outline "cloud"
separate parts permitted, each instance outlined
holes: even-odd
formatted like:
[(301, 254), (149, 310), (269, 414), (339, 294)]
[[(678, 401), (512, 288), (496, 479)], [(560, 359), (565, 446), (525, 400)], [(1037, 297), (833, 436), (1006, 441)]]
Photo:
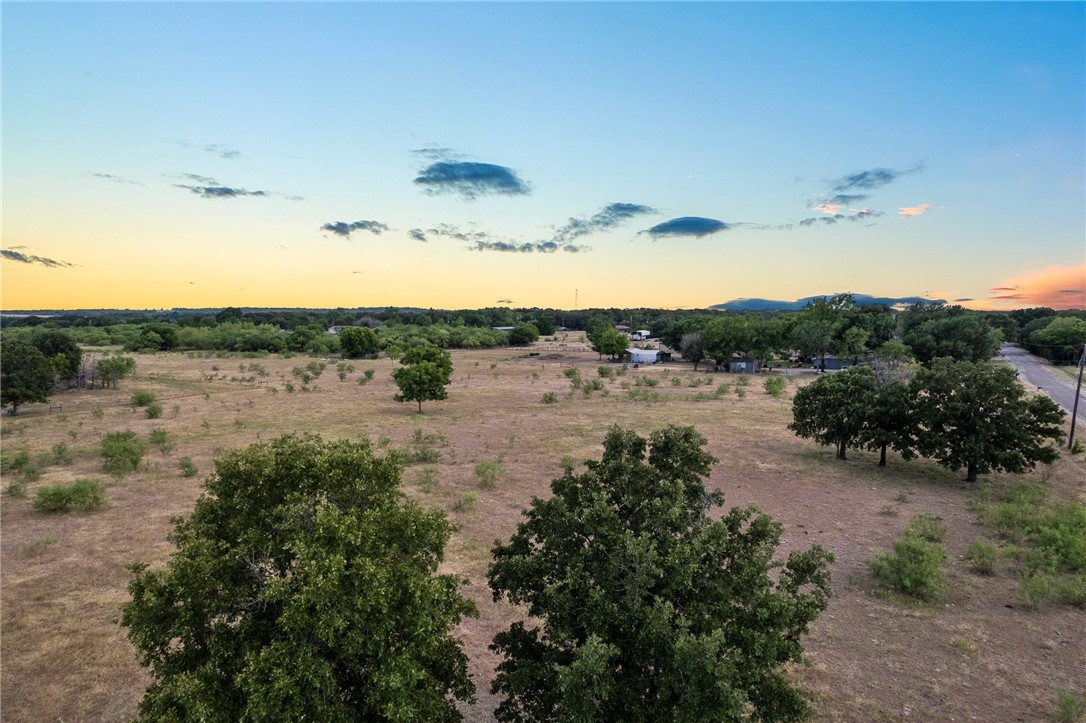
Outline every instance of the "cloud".
[(990, 296), (986, 299), (976, 299), (970, 303), (970, 308), (982, 310), (1006, 310), (1033, 307), (1048, 307), (1059, 310), (1076, 309), (1086, 309), (1086, 264), (1074, 265), (1054, 265), (1041, 270), (1024, 273), (1006, 280), (1002, 283), (989, 289)]
[(416, 228), (408, 230), (408, 236), (413, 239), (422, 242), (427, 242), (427, 238), (424, 232), (421, 229)]
[[(0, 257), (12, 261), (29, 264), (36, 264), (53, 268), (69, 268), (74, 267), (74, 264), (49, 258), (25, 254), (14, 250), (10, 249), (0, 249)], [(22, 246), (18, 248), (26, 248)]]
[(656, 238), (678, 236), (685, 236), (702, 237), (724, 231), (732, 227), (732, 225), (716, 219), (697, 217), (679, 217), (658, 224), (642, 232)]
[(843, 213), (837, 212), (832, 215), (817, 217), (810, 217), (802, 219), (797, 223), (801, 226), (806, 227), (818, 224), (827, 225), (834, 225), (841, 221), (855, 222), (866, 219), (881, 217), (885, 213), (865, 208), (863, 209), (855, 210), (851, 213)]
[(419, 176), (414, 179), (415, 184), (423, 187), (429, 194), (457, 194), (467, 200), (474, 200), (480, 196), (492, 194), (503, 195), (529, 195), (531, 186), (519, 177), (512, 169), (495, 164), (459, 161), (438, 161), (425, 168)]
[(187, 148), (197, 148), (203, 151), (227, 160), (236, 160), (244, 157), (240, 151), (234, 149), (228, 148), (219, 144), (199, 144), (189, 141), (180, 141), (181, 145)]
[(526, 242), (520, 243), (504, 241), (490, 241), (478, 240), (471, 248), (472, 250), (483, 251), (491, 251), (507, 253), (552, 253), (558, 250), (559, 245), (552, 242)]
[(624, 221), (642, 215), (658, 213), (656, 209), (645, 205), (630, 203), (610, 203), (588, 219), (569, 218), (568, 223), (556, 230), (551, 240), (560, 243), (566, 243), (583, 236), (596, 232), (616, 227)]
[(115, 183), (138, 185), (142, 185), (137, 182), (114, 174), (98, 172), (89, 172), (89, 175), (95, 178), (108, 181)]
[(495, 303), (502, 304), (512, 304), (514, 303), (512, 299), (500, 299)]
[(931, 207), (931, 205), (925, 203), (910, 207), (903, 207), (898, 209), (897, 214), (904, 218), (909, 218), (924, 215)]
[(185, 189), (204, 198), (233, 198), (250, 196), (255, 197), (264, 197), (270, 194), (262, 190), (252, 191), (243, 188), (226, 186), (221, 184), (213, 178), (189, 173), (175, 175), (175, 177), (191, 181), (195, 184), (174, 184), (175, 187)]
[(412, 153), (432, 161), (453, 161), (465, 158), (463, 154), (457, 153), (453, 149), (443, 146), (432, 144), (418, 149), (414, 149)]
[(840, 194), (855, 190), (872, 190), (881, 188), (895, 181), (902, 176), (918, 172), (923, 169), (923, 164), (919, 164), (911, 169), (897, 170), (885, 168), (875, 168), (846, 175), (832, 182), (831, 191)]
[(320, 230), (329, 232), (344, 237), (349, 237), (354, 231), (366, 231), (378, 236), (383, 232), (389, 230), (388, 226), (382, 223), (371, 220), (360, 220), (353, 222), (346, 222), (340, 221), (327, 223), (321, 226)]

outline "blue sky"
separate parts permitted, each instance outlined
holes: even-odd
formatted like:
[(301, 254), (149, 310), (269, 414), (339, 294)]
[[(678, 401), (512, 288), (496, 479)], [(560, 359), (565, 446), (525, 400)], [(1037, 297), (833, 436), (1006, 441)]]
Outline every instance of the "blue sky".
[(179, 3), (57, 4), (3, 3), (3, 308), (225, 306), (489, 306), (505, 298), (522, 307), (608, 306), (701, 307), (743, 297), (793, 298), (844, 291), (890, 296), (929, 295), (983, 308), (1086, 305), (1086, 63), (1084, 3), (400, 3)]

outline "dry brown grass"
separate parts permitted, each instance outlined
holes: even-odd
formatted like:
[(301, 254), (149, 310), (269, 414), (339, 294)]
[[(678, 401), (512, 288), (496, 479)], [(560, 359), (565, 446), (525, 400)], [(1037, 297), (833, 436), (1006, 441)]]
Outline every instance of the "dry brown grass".
[[(712, 385), (688, 387), (694, 373), (684, 364), (639, 369), (604, 383), (609, 394), (573, 392), (562, 370), (575, 365), (586, 380), (596, 378), (597, 355), (568, 348), (522, 358), (507, 350), (454, 353), (455, 370), (447, 402), (424, 404), (423, 416), (410, 404), (395, 404), (390, 361), (356, 361), (347, 382), (338, 380), (333, 360), (310, 392), (284, 392), (293, 368), (309, 359), (210, 359), (171, 355), (139, 356), (138, 376), (119, 389), (61, 394), (53, 398), (54, 412), (35, 406), (0, 422), (4, 454), (45, 454), (62, 441), (77, 453), (71, 465), (49, 465), (24, 498), (2, 498), (2, 670), (0, 690), (4, 720), (111, 720), (132, 717), (148, 679), (117, 621), (132, 561), (163, 562), (169, 555), (170, 518), (190, 511), (216, 453), (287, 433), (318, 432), (327, 437), (369, 438), (398, 448), (410, 445), (416, 429), (438, 438), (437, 484), (424, 492), (419, 464), (404, 472), (406, 494), (445, 511), (461, 527), (448, 546), (446, 568), (471, 580), (466, 590), (482, 614), (459, 627), (479, 689), (477, 705), (464, 709), (468, 721), (489, 721), (495, 702), (488, 689), (496, 659), (486, 648), (492, 636), (518, 617), (519, 611), (492, 601), (484, 578), (490, 545), (511, 533), (531, 497), (546, 495), (566, 456), (581, 460), (598, 456), (606, 426), (617, 423), (647, 433), (668, 423), (692, 424), (708, 438), (710, 451), (721, 459), (709, 483), (725, 491), (729, 505), (755, 504), (784, 524), (783, 551), (818, 543), (832, 551), (835, 596), (806, 641), (811, 665), (795, 667), (795, 678), (815, 694), (819, 720), (900, 719), (1044, 720), (1054, 709), (1057, 685), (1080, 690), (1086, 682), (1086, 618), (1081, 611), (1056, 607), (1033, 613), (1019, 607), (1014, 576), (1005, 563), (992, 578), (972, 575), (960, 557), (974, 537), (986, 535), (970, 506), (976, 494), (954, 474), (922, 460), (876, 468), (874, 455), (853, 452), (850, 463), (836, 462), (832, 451), (795, 438), (785, 428), (797, 379), (780, 400), (764, 394), (757, 376), (738, 398), (733, 375), (714, 375)], [(949, 598), (938, 606), (920, 608), (874, 596), (866, 562), (875, 548), (890, 546), (913, 515), (923, 512), (938, 514), (947, 522)], [(107, 481), (97, 449), (104, 433), (131, 429), (145, 437), (154, 426), (167, 429), (176, 446), (167, 455), (151, 448), (137, 472), (108, 485), (106, 506), (90, 514), (44, 515), (29, 504), (37, 486), (91, 476)], [(1086, 466), (1081, 456), (1057, 463), (1049, 481), (1064, 496), (1080, 495)], [(153, 390), (164, 408), (163, 418), (151, 421), (128, 405), (134, 389)], [(495, 489), (481, 490), (474, 467), (501, 456), (506, 473)], [(268, 369), (257, 385), (230, 379), (253, 375), (238, 368), (254, 361)], [(635, 402), (620, 386), (657, 392), (666, 402)], [(720, 400), (693, 401), (692, 394), (712, 392), (720, 381), (733, 386)], [(177, 461), (191, 456), (201, 474), (183, 479)], [(457, 512), (454, 503), (469, 491), (478, 495), (474, 508)], [(660, 379), (657, 387), (633, 387), (639, 375)], [(373, 381), (361, 387), (356, 381), (368, 367), (377, 370)], [(547, 391), (557, 393), (557, 404), (540, 403)], [(901, 514), (883, 514), (889, 504)]]

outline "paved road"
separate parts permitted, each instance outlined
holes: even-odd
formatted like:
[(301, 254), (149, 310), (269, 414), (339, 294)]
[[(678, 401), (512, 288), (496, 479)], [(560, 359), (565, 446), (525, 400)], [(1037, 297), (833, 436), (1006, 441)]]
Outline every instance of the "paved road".
[[(1030, 383), (1040, 388), (1047, 394), (1070, 415), (1073, 409), (1075, 393), (1075, 383), (1052, 371), (1046, 364), (1017, 346), (1003, 344), (1000, 351), (1005, 360), (1017, 368), (1021, 377)], [(1078, 412), (1080, 424), (1086, 414), (1086, 394), (1080, 394)], [(1086, 391), (1086, 380), (1084, 380), (1084, 391)]]

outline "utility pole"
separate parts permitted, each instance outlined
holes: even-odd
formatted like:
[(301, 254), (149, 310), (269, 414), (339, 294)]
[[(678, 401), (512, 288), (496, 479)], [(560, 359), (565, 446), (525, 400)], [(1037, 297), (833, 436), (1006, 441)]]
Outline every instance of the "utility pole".
[(1068, 446), (1069, 450), (1073, 448), (1077, 416), (1077, 412), (1082, 385), (1083, 377), (1083, 371), (1086, 366), (1086, 345), (1084, 345), (1083, 351), (1079, 363), (1079, 371), (1075, 397), (1074, 399), (1070, 431), (1069, 435)]

